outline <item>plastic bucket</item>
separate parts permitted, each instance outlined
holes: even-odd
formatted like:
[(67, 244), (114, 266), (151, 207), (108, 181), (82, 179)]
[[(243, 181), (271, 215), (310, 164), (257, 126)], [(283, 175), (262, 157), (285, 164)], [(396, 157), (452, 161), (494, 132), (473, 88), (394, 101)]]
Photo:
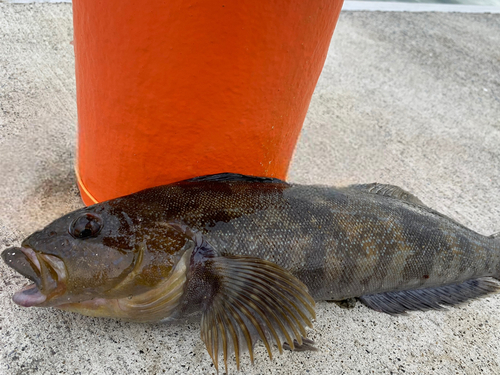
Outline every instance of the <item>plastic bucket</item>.
[(134, 192), (146, 188), (200, 175), (227, 172), (284, 178), (314, 90), (325, 60), (332, 35), (342, 6), (342, 0), (285, 0), (191, 1), (73, 0), (78, 118), (77, 178), (84, 203), (90, 204)]

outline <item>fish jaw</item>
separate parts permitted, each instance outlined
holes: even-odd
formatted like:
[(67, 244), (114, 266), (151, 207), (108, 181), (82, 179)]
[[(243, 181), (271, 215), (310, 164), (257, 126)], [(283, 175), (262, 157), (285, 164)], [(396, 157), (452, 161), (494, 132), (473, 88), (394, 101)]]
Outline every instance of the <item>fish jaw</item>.
[[(89, 316), (113, 318), (137, 322), (151, 322), (166, 321), (176, 316), (183, 300), (188, 274), (188, 270), (192, 252), (192, 248), (184, 252), (168, 277), (155, 287), (143, 293), (122, 298), (94, 298), (79, 302), (64, 303), (53, 307), (63, 310), (74, 312)], [(129, 284), (134, 282), (133, 278), (127, 278), (115, 288), (124, 290)], [(133, 270), (130, 275), (134, 274)]]
[(35, 284), (30, 284), (15, 293), (12, 298), (13, 302), (20, 306), (25, 307), (29, 307), (38, 306), (42, 304), (47, 300), (47, 296), (43, 294)]
[(23, 307), (46, 306), (51, 306), (51, 300), (65, 292), (67, 275), (66, 269), (63, 261), (55, 256), (37, 253), (32, 249), (28, 247), (16, 247), (7, 249), (2, 252), (2, 257), (6, 264), (33, 282), (33, 283), (17, 291), (13, 296), (13, 302)]

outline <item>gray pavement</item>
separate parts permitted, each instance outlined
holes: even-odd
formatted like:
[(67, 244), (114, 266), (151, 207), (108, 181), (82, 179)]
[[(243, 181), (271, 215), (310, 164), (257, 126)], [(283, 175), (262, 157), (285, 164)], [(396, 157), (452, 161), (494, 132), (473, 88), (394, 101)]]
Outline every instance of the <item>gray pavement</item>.
[[(294, 182), (339, 185), (363, 182), (395, 183), (414, 193), (427, 204), (485, 235), (500, 231), (500, 14), (344, 12), (340, 18), (326, 64), (314, 95), (288, 178)], [(0, 248), (20, 243), (22, 238), (64, 213), (82, 206), (76, 189), (73, 168), (77, 116), (76, 112), (71, 10), (71, 4), (0, 5)], [(254, 367), (245, 357), (242, 373), (269, 374), (369, 374), (500, 374), (500, 294), (441, 311), (411, 314), (395, 317), (377, 313), (359, 305), (351, 310), (340, 309), (336, 304), (318, 303), (316, 324), (309, 334), (317, 342), (318, 352), (295, 353), (287, 352), (270, 362), (262, 345), (257, 346)], [(0, 374), (199, 374), (216, 373), (199, 337), (199, 324), (185, 324), (178, 326), (135, 324), (86, 317), (52, 309), (20, 308), (10, 301), (12, 293), (27, 282), (2, 263), (0, 269)]]

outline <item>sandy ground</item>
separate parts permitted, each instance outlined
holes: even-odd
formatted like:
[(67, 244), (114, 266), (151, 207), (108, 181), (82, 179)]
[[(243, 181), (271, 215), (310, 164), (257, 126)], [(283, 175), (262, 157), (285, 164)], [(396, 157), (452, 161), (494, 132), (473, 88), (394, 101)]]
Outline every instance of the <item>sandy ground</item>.
[[(414, 193), (427, 204), (485, 235), (500, 230), (500, 15), (358, 12), (342, 12), (325, 67), (317, 86), (290, 171), (289, 181), (338, 185), (363, 182), (395, 183)], [(70, 4), (0, 5), (0, 249), (19, 244), (23, 237), (64, 213), (82, 206), (75, 184), (73, 169), (77, 117), (76, 113), (71, 11)], [(319, 350), (307, 353), (287, 352), (270, 362), (262, 345), (257, 347), (254, 367), (245, 357), (241, 373), (271, 374), (371, 374), (500, 374), (500, 295), (484, 298), (445, 311), (417, 313), (394, 317), (378, 313), (361, 306), (345, 311), (334, 304), (318, 303), (316, 324), (310, 333)], [(216, 373), (199, 337), (199, 324), (186, 324), (178, 326), (133, 324), (110, 320), (90, 318), (51, 309), (21, 308), (11, 303), (11, 294), (27, 281), (1, 263), (0, 268), (0, 374), (199, 374)]]

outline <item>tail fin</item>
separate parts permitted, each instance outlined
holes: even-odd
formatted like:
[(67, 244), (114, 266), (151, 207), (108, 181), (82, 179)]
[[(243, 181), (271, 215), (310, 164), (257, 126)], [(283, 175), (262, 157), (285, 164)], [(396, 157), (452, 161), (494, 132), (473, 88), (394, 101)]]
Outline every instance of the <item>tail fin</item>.
[[(498, 253), (500, 253), (500, 232), (499, 232), (489, 236), (489, 238), (493, 239), (496, 248)], [(500, 281), (500, 261), (497, 265), (497, 275), (493, 276), (496, 279)], [(496, 256), (500, 256), (500, 255), (498, 255)]]

